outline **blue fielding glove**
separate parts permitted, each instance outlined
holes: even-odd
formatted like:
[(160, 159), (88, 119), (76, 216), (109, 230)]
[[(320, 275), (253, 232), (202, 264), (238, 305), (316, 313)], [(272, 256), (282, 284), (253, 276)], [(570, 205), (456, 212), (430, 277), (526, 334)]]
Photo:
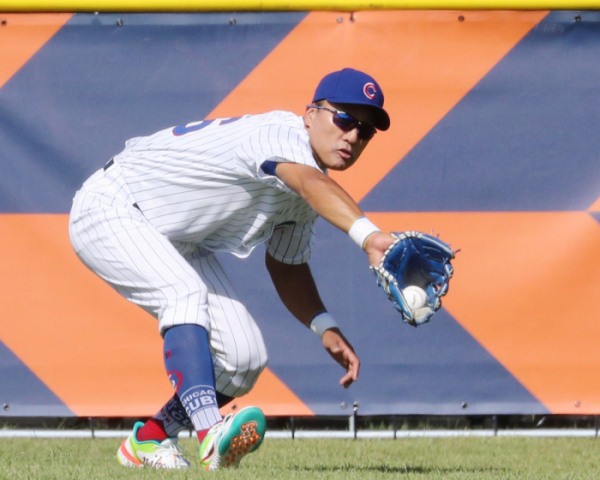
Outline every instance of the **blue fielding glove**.
[[(410, 231), (401, 233), (391, 233), (397, 239), (386, 251), (378, 267), (370, 266), (377, 278), (377, 283), (385, 292), (397, 311), (401, 313), (404, 321), (415, 327), (429, 321), (433, 315), (441, 306), (441, 297), (447, 294), (449, 286), (449, 281), (453, 274), (453, 268), (450, 262), (455, 256), (456, 252), (451, 249), (449, 245), (434, 237), (420, 232)], [(426, 305), (420, 308), (411, 309), (402, 291), (409, 286), (417, 286), (425, 291), (427, 298)]]

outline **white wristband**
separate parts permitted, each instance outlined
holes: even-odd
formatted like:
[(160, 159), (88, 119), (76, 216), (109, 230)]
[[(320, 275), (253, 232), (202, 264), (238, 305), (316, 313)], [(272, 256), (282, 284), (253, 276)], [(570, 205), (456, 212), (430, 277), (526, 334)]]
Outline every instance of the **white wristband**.
[(364, 249), (364, 244), (368, 236), (376, 232), (380, 232), (381, 230), (369, 220), (365, 217), (361, 217), (355, 221), (349, 230), (348, 234), (355, 243), (362, 249)]
[(322, 337), (324, 332), (329, 329), (334, 328), (338, 326), (332, 316), (327, 312), (322, 312), (314, 316), (310, 324), (310, 329), (316, 334), (320, 337)]

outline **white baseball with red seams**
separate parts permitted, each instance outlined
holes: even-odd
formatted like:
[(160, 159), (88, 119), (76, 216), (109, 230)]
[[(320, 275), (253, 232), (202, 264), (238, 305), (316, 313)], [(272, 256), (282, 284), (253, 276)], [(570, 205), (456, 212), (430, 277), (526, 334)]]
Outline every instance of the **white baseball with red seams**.
[(402, 290), (402, 293), (411, 309), (417, 309), (422, 307), (426, 305), (427, 299), (427, 295), (424, 290), (417, 286), (409, 286)]

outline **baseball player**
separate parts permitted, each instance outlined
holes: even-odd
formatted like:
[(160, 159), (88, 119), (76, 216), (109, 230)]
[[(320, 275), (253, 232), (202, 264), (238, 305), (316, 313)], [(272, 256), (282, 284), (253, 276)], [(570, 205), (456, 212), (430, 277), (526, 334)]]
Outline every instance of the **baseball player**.
[(179, 431), (193, 425), (200, 442), (199, 456), (203, 467), (210, 470), (238, 466), (241, 459), (261, 446), (267, 423), (261, 410), (251, 406), (223, 419), (218, 408), (249, 391), (268, 362), (262, 335), (246, 308), (241, 304), (214, 252), (229, 252), (244, 259), (260, 242), (267, 242), (266, 265), (281, 300), (292, 314), (319, 336), (325, 349), (346, 371), (339, 384), (348, 388), (359, 376), (360, 360), (321, 300), (308, 264), (318, 215), (344, 231), (367, 253), (370, 265), (377, 265), (394, 238), (371, 223), (350, 196), (326, 174), (328, 169), (345, 170), (354, 164), (377, 130), (388, 130), (390, 123), (380, 85), (370, 76), (357, 70), (345, 69), (324, 76), (303, 116), (281, 111), (231, 118), (210, 119), (181, 125), (127, 141), (125, 149), (89, 178), (75, 196), (69, 222), (72, 245), (82, 261), (123, 296), (156, 317), (164, 343), (164, 363), (176, 393), (150, 421), (137, 423), (116, 454), (121, 465), (187, 469), (189, 465), (176, 441)]

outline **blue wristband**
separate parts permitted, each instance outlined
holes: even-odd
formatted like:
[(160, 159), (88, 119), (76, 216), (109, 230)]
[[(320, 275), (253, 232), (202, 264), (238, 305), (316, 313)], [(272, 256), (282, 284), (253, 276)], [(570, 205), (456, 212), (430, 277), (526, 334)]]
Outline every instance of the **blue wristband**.
[(325, 331), (329, 329), (339, 327), (331, 315), (327, 312), (321, 312), (314, 316), (310, 324), (310, 329), (316, 334), (320, 337), (322, 337)]

